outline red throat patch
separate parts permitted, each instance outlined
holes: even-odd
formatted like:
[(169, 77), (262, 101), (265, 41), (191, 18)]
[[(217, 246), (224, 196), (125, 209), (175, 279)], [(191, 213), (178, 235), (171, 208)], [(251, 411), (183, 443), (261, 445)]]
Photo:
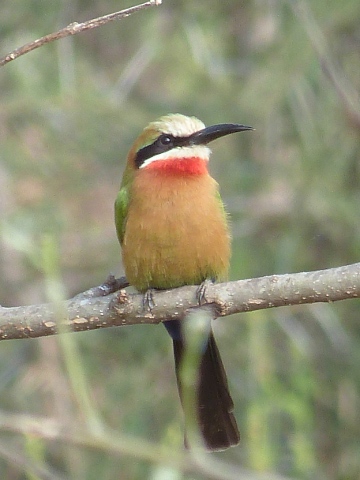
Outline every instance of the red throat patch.
[(177, 175), (202, 175), (208, 173), (207, 166), (207, 161), (201, 158), (197, 157), (191, 157), (187, 158), (169, 158), (165, 160), (157, 160), (152, 162), (146, 166), (146, 170), (155, 170), (164, 174)]

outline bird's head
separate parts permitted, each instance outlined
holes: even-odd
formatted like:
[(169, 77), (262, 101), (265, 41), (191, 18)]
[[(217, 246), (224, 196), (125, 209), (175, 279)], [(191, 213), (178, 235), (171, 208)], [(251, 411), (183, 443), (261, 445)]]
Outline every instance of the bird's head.
[(251, 127), (239, 124), (220, 124), (207, 127), (197, 118), (178, 114), (168, 114), (149, 124), (143, 131), (134, 143), (129, 153), (128, 160), (128, 167), (134, 170), (156, 169), (165, 172), (193, 174), (206, 172), (206, 165), (209, 159), (210, 150), (206, 145), (215, 139), (229, 134), (253, 129)]

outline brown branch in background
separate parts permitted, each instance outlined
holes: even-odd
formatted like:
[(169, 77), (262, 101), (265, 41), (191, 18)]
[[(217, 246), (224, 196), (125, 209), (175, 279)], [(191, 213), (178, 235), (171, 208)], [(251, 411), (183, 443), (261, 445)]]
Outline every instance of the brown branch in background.
[(156, 6), (161, 4), (163, 0), (150, 0), (142, 4), (138, 5), (116, 12), (81, 23), (74, 22), (59, 31), (49, 34), (26, 44), (14, 50), (0, 59), (0, 67), (25, 54), (42, 46), (43, 45), (62, 38), (80, 33), (106, 24), (114, 20), (118, 20), (129, 16), (136, 12), (151, 6)]
[[(190, 309), (199, 307), (197, 300), (197, 286), (188, 286), (166, 291), (156, 291), (153, 296), (155, 305), (151, 310), (144, 308), (143, 295), (127, 293), (122, 287), (127, 285), (126, 279), (107, 279), (105, 284), (78, 295), (72, 299), (55, 305), (47, 304), (6, 308), (0, 306), (0, 340), (9, 339), (31, 338), (57, 334), (66, 331), (83, 331), (109, 327), (137, 324), (155, 324), (166, 320), (183, 318)], [(324, 270), (282, 275), (276, 275), (219, 284), (209, 284), (206, 289), (206, 308), (212, 308), (216, 317), (274, 307), (320, 302), (333, 302), (350, 298), (360, 298), (360, 263)], [(115, 288), (121, 289), (114, 293)]]

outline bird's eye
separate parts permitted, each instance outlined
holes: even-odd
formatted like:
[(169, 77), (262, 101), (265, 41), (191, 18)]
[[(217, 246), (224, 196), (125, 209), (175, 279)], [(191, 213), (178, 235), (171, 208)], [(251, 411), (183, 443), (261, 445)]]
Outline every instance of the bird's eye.
[(173, 138), (171, 135), (163, 134), (158, 138), (158, 140), (159, 144), (163, 146), (170, 146), (173, 142)]

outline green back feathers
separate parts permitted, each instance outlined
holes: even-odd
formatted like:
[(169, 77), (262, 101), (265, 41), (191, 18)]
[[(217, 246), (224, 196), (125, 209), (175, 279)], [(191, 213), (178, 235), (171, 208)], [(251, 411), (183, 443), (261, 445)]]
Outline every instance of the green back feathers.
[(115, 201), (115, 221), (117, 236), (121, 245), (123, 242), (126, 225), (126, 219), (128, 210), (129, 200), (129, 185), (124, 185), (126, 186), (121, 187)]

